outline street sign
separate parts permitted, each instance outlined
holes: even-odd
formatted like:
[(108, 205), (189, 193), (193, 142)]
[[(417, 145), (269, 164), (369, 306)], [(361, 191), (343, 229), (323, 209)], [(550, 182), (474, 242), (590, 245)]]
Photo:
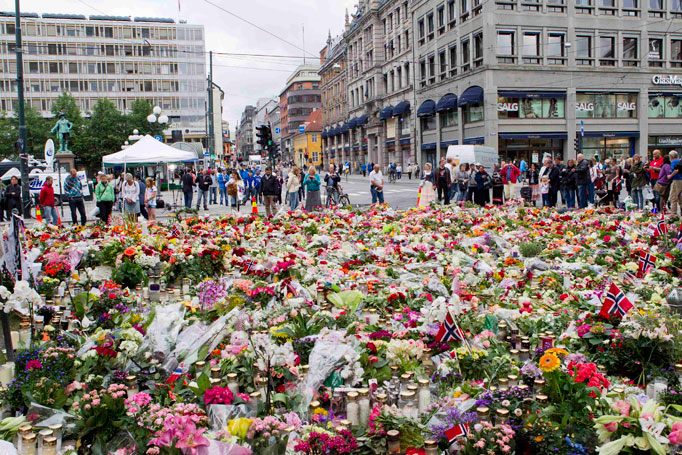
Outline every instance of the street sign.
[(580, 123), (581, 125), (581, 136), (584, 136), (584, 122), (582, 119)]
[(163, 140), (162, 136), (160, 135), (155, 135), (154, 138), (159, 141), (162, 142)]
[(45, 144), (44, 152), (45, 156), (45, 161), (46, 161), (49, 168), (52, 168), (52, 166), (55, 156), (55, 147), (54, 143), (52, 139), (48, 139)]
[(279, 134), (281, 133), (281, 129), (279, 128), (275, 128), (275, 134)]
[(305, 133), (305, 126), (301, 125), (300, 127), (299, 125), (299, 129), (298, 132), (301, 133)]
[(209, 153), (207, 151), (205, 152), (204, 152), (203, 156), (204, 158), (208, 158), (209, 157)]

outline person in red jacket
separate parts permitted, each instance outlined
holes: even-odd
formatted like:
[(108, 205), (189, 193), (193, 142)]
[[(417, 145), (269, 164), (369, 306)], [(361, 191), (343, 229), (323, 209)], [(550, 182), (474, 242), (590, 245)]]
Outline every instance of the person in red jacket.
[(39, 195), (39, 204), (41, 208), (42, 216), (44, 219), (46, 224), (52, 224), (56, 225), (58, 221), (58, 215), (55, 206), (55, 201), (53, 183), (53, 177), (47, 177)]
[(521, 173), (519, 169), (513, 163), (509, 162), (503, 162), (500, 172), (503, 181), (505, 192), (505, 200), (509, 200), (515, 197), (515, 188), (519, 177)]

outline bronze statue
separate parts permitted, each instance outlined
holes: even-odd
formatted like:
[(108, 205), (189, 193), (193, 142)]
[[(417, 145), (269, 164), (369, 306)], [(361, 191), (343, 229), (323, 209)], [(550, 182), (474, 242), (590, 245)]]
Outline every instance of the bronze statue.
[(68, 152), (68, 142), (70, 138), (70, 133), (73, 127), (73, 124), (65, 118), (65, 114), (60, 112), (58, 121), (51, 131), (51, 133), (57, 133), (58, 138), (60, 146), (58, 152)]

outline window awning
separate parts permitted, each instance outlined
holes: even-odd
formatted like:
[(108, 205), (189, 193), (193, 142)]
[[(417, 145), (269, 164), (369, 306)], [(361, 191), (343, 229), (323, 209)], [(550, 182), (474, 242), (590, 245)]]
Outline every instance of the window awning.
[(321, 134), (321, 138), (323, 139), (327, 138), (328, 134), (328, 132), (327, 131), (323, 131)]
[(347, 133), (349, 128), (348, 124), (343, 124), (342, 126), (338, 128), (338, 134), (342, 134)]
[(328, 133), (328, 137), (333, 137), (337, 135), (338, 134), (337, 129), (338, 128), (332, 128)]
[(384, 120), (390, 118), (393, 114), (393, 108), (392, 106), (388, 106), (381, 111), (380, 114), (379, 118), (382, 120)]
[(410, 106), (409, 102), (405, 101), (398, 103), (394, 109), (393, 107), (392, 116), (395, 116), (393, 117), (404, 115), (410, 112)]
[(358, 119), (354, 118), (350, 120), (348, 124), (348, 127), (351, 129), (355, 128), (357, 124), (357, 120)]
[(450, 145), (458, 145), (458, 140), (451, 140), (449, 141), (441, 141), (440, 143), (440, 147), (442, 148), (446, 148), (446, 150), (449, 146)]
[(356, 125), (358, 127), (360, 127), (368, 123), (368, 116), (366, 115), (362, 115), (355, 120), (357, 120)]
[(567, 139), (568, 137), (567, 133), (563, 132), (544, 132), (510, 133), (503, 133), (499, 133), (499, 138), (504, 139)]
[(475, 144), (483, 144), (484, 142), (484, 137), (480, 136), (478, 137), (464, 138), (463, 140), (463, 144), (470, 144), (468, 145)]
[(424, 101), (418, 109), (417, 114), (418, 117), (422, 117), (431, 116), (435, 114), (435, 109), (436, 105), (434, 101), (429, 99), (429, 100)]
[(441, 98), (438, 102), (436, 108), (436, 112), (440, 112), (457, 109), (457, 102), (458, 100), (455, 94), (448, 93)]
[(432, 143), (426, 143), (421, 145), (421, 149), (424, 150), (435, 150), (436, 148), (436, 143), (434, 142)]
[(566, 92), (548, 91), (529, 91), (507, 90), (499, 90), (497, 95), (501, 97), (514, 98), (520, 98), (524, 99), (527, 98), (566, 98)]
[(640, 131), (599, 131), (587, 132), (587, 130), (584, 134), (585, 137), (593, 137), (616, 138), (640, 138)]
[(479, 86), (472, 86), (465, 90), (461, 95), (458, 100), (458, 106), (460, 107), (472, 104), (481, 103), (483, 102), (483, 89)]

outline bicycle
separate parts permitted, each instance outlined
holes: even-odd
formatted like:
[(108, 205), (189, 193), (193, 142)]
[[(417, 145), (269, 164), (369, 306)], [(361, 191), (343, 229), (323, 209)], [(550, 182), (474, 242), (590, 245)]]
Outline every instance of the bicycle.
[[(337, 205), (342, 207), (351, 206), (350, 200), (348, 195), (343, 193), (343, 188), (339, 185), (338, 187), (327, 187), (327, 198), (325, 206), (328, 208), (330, 208)], [(338, 204), (334, 201), (338, 199)]]
[(396, 183), (397, 179), (397, 174), (395, 171), (391, 170), (389, 173), (389, 183)]

